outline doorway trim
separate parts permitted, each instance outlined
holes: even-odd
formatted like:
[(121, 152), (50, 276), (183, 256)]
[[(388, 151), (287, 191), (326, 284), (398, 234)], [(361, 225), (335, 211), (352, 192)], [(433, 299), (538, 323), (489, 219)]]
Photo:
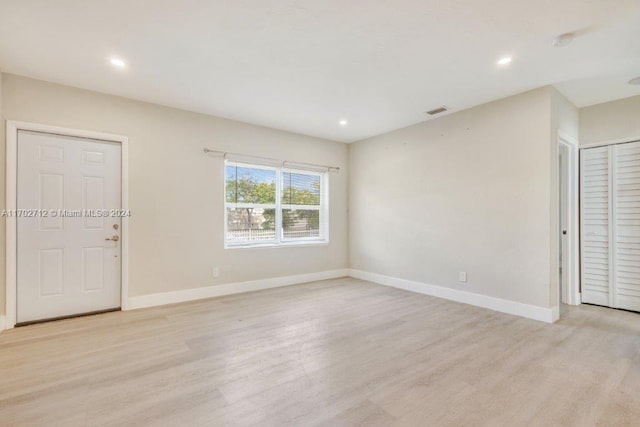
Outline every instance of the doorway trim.
[[(7, 120), (6, 125), (6, 184), (5, 207), (6, 211), (17, 210), (17, 155), (18, 131), (30, 131), (119, 143), (121, 144), (121, 186), (122, 210), (128, 210), (128, 137), (119, 135), (60, 127), (34, 123)], [(6, 216), (6, 268), (5, 329), (12, 329), (16, 323), (17, 285), (17, 220), (15, 216)], [(121, 310), (128, 310), (128, 243), (129, 217), (123, 215), (122, 219), (121, 260)]]
[(593, 142), (581, 145), (580, 149), (594, 148), (604, 146), (614, 145), (640, 141), (640, 134), (633, 137), (629, 137), (616, 139), (606, 140)]
[[(571, 136), (562, 130), (558, 130), (557, 140), (558, 144), (558, 151), (561, 145), (566, 147), (568, 156), (567, 167), (568, 180), (567, 191), (567, 205), (568, 209), (567, 216), (568, 220), (567, 227), (569, 235), (567, 242), (567, 252), (569, 269), (567, 276), (567, 285), (562, 291), (560, 298), (560, 302), (571, 305), (581, 305), (580, 284), (580, 261), (579, 256), (580, 238), (578, 225), (580, 221), (579, 202), (579, 168), (579, 143), (577, 139)], [(561, 244), (559, 234), (558, 235), (558, 251)], [(559, 289), (561, 284), (558, 284)]]

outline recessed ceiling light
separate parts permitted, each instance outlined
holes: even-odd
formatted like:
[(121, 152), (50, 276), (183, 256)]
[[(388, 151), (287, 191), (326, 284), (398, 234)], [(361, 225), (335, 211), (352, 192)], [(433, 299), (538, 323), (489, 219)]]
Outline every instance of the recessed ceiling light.
[(343, 126), (347, 126), (348, 122), (346, 119), (342, 119), (338, 121), (339, 125), (345, 127)]
[(632, 79), (628, 82), (631, 85), (640, 85), (640, 77), (637, 77)]
[(509, 64), (512, 60), (512, 58), (510, 57), (501, 57), (497, 62), (498, 65), (505, 65)]
[(110, 61), (111, 65), (117, 68), (121, 68), (121, 69), (126, 67), (126, 64), (122, 59), (113, 57), (115, 58), (111, 58)]

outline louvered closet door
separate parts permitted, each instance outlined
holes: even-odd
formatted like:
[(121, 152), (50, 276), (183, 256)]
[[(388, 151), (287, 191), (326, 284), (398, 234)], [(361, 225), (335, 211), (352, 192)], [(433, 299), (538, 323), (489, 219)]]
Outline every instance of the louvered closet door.
[(600, 147), (582, 150), (581, 157), (581, 217), (582, 221), (581, 228), (582, 236), (581, 240), (582, 264), (582, 302), (608, 306), (613, 304), (613, 294), (610, 293), (611, 271), (609, 267), (611, 260), (609, 246), (610, 214), (610, 186), (609, 147)]
[(613, 253), (614, 277), (613, 283), (614, 295), (613, 307), (637, 311), (640, 311), (640, 142), (622, 144), (612, 147), (614, 162), (612, 174), (613, 178), (613, 220), (614, 226), (613, 233), (614, 249)]

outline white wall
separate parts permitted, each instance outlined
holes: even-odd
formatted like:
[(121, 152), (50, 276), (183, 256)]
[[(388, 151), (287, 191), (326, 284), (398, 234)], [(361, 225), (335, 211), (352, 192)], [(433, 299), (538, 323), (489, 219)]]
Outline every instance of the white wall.
[(559, 130), (572, 138), (577, 140), (579, 136), (579, 110), (570, 101), (554, 88), (550, 86), (551, 102), (551, 109), (552, 136), (554, 139), (557, 135), (557, 131)]
[(632, 97), (583, 108), (580, 111), (580, 144), (585, 145), (609, 141), (640, 139), (640, 96)]
[[(125, 135), (129, 137), (130, 233), (130, 297), (228, 283), (348, 268), (347, 223), (347, 208), (348, 150), (345, 144), (280, 131), (54, 84), (4, 73), (2, 89), (4, 119), (32, 122)], [(343, 171), (330, 174), (330, 244), (322, 246), (290, 247), (224, 250), (223, 245), (223, 160), (205, 156), (202, 147), (290, 160), (339, 166)], [(218, 280), (212, 277), (213, 265), (219, 266), (222, 274)], [(4, 272), (1, 273), (0, 298), (4, 299)], [(4, 259), (4, 234), (0, 243), (0, 257)], [(4, 302), (0, 307), (0, 313), (4, 312)]]
[[(350, 268), (393, 277), (491, 296), (541, 307), (551, 307), (552, 294), (551, 283), (551, 216), (552, 160), (556, 154), (551, 120), (553, 88), (541, 88), (356, 143), (350, 146)], [(460, 271), (468, 271), (468, 283), (457, 282)]]

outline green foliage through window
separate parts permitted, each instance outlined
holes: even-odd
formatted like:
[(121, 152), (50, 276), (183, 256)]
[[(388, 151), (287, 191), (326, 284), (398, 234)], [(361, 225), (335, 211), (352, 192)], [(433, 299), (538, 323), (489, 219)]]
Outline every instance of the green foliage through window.
[(276, 197), (276, 172), (272, 170), (233, 166), (226, 166), (226, 201), (230, 203), (274, 204)]
[[(225, 170), (226, 242), (231, 244), (270, 243), (323, 238), (322, 221), (324, 213), (322, 206), (322, 175), (317, 173), (257, 167), (228, 163)], [(280, 200), (276, 200), (276, 193), (280, 191)]]

